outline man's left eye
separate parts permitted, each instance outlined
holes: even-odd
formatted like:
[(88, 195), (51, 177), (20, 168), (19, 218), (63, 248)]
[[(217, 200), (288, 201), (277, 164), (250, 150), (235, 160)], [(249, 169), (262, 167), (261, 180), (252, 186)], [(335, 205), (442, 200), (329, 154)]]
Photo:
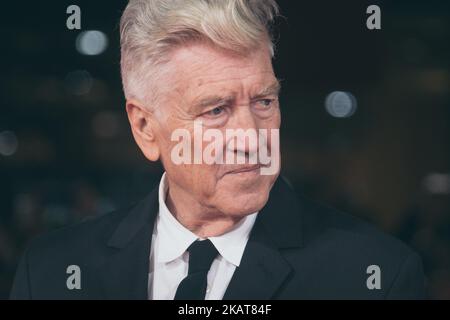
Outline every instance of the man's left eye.
[(273, 100), (274, 99), (261, 99), (263, 100), (259, 100), (258, 103), (265, 107), (269, 107), (272, 104)]

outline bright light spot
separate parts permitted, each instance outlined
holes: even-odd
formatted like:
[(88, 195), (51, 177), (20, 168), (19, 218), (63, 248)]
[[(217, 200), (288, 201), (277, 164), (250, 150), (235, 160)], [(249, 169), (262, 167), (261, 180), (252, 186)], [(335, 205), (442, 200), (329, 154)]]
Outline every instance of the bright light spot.
[(91, 75), (87, 71), (83, 70), (79, 70), (68, 73), (65, 79), (65, 86), (69, 92), (75, 95), (80, 95), (87, 94), (91, 90), (93, 82)]
[(327, 112), (332, 116), (338, 118), (344, 118), (351, 117), (355, 112), (357, 107), (357, 103), (355, 98), (352, 94), (348, 92), (338, 91), (334, 91), (327, 96), (325, 102), (325, 107)]
[(17, 151), (18, 145), (18, 140), (14, 132), (10, 131), (2, 131), (4, 132), (0, 132), (0, 155), (7, 156), (11, 156)]
[(432, 194), (450, 194), (450, 175), (448, 174), (436, 173), (431, 173), (426, 176), (423, 183), (428, 192)]
[(95, 30), (91, 30), (89, 31), (85, 31), (79, 34), (76, 39), (76, 48), (79, 53), (86, 55), (98, 55), (105, 51), (108, 45), (108, 40), (107, 36), (103, 32)]

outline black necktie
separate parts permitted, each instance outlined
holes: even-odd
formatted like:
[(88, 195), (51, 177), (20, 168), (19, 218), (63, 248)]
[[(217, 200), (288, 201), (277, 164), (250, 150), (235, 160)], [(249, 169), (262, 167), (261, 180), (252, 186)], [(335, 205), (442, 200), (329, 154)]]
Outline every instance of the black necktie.
[(188, 249), (189, 255), (189, 260), (188, 275), (180, 282), (175, 295), (175, 300), (203, 300), (205, 299), (207, 284), (207, 275), (213, 261), (218, 254), (217, 250), (209, 239), (201, 241), (198, 240), (191, 244)]

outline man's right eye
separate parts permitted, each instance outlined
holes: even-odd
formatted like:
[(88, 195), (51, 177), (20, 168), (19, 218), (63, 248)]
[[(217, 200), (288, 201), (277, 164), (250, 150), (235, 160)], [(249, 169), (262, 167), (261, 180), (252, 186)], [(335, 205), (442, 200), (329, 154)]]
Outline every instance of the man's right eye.
[(225, 107), (223, 106), (219, 106), (210, 110), (203, 114), (210, 117), (216, 117), (220, 115), (224, 112)]

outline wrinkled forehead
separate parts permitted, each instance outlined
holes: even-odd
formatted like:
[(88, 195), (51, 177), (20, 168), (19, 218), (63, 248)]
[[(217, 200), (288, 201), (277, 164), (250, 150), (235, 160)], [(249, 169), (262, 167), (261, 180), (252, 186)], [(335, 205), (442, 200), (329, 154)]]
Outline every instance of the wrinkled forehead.
[(245, 55), (241, 55), (223, 51), (206, 45), (193, 45), (179, 48), (172, 53), (166, 74), (166, 78), (173, 90), (182, 95), (184, 99), (193, 100), (204, 94), (210, 93), (233, 95), (247, 95), (255, 94), (269, 86), (274, 86), (276, 81), (272, 65), (270, 52), (263, 46)]

